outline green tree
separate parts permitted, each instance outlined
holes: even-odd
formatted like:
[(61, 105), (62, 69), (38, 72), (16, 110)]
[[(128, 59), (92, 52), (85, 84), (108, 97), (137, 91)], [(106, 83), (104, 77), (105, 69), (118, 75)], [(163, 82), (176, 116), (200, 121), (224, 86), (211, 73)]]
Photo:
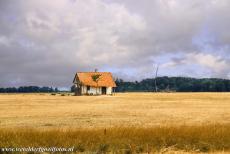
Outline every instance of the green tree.
[(75, 92), (76, 88), (75, 85), (72, 85), (70, 89), (71, 89), (71, 92)]
[(98, 94), (97, 90), (98, 86), (98, 82), (100, 78), (101, 74), (95, 74), (91, 76), (93, 81), (96, 82), (97, 85), (96, 90), (96, 94)]

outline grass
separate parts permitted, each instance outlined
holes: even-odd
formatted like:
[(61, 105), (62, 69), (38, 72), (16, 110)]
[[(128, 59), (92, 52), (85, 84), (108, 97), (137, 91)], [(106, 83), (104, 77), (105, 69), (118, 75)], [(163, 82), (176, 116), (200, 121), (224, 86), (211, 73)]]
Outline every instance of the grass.
[(0, 94), (0, 127), (32, 127), (36, 128), (59, 127), (74, 127), (83, 128), (114, 127), (123, 125), (130, 126), (150, 127), (166, 125), (198, 125), (210, 123), (219, 123), (224, 124), (230, 122), (230, 93), (123, 93), (112, 96), (67, 96), (44, 94), (45, 95), (35, 94)]
[(215, 125), (189, 126), (166, 126), (160, 127), (158, 126), (149, 128), (131, 127), (115, 127), (104, 129), (99, 128), (97, 129), (57, 129), (9, 129), (4, 128), (0, 129), (0, 147), (54, 147), (52, 146), (61, 147), (75, 147), (75, 151), (80, 152), (92, 151), (95, 152), (115, 152), (119, 153), (126, 152), (134, 153), (155, 152), (160, 152), (170, 150), (205, 152), (226, 151), (230, 151), (230, 124), (226, 125), (217, 124)]
[(0, 94), (0, 147), (51, 147), (55, 146), (68, 147), (74, 146), (76, 151), (81, 152), (95, 152), (102, 153), (106, 152), (127, 153), (142, 153), (151, 152), (170, 153), (180, 151), (189, 153), (194, 152), (230, 152), (230, 93), (126, 93), (113, 96), (82, 96), (78, 97), (69, 95), (68, 94), (64, 97), (59, 94), (54, 95), (46, 94)]

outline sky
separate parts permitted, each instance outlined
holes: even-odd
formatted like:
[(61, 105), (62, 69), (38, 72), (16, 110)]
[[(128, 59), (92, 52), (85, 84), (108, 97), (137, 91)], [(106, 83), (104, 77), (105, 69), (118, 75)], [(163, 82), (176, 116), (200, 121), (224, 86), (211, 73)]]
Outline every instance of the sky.
[(0, 87), (25, 86), (31, 85), (61, 87), (68, 87), (72, 85), (72, 81), (76, 72), (92, 71), (96, 68), (100, 71), (107, 71), (112, 72), (115, 78), (121, 78), (127, 81), (138, 81), (145, 78), (153, 78), (155, 73), (156, 67), (159, 66), (159, 76), (179, 76), (203, 78), (217, 77), (220, 78), (230, 79), (230, 35), (229, 31), (230, 23), (230, 0), (224, 0), (133, 0), (57, 0), (53, 1), (43, 0), (0, 0)]

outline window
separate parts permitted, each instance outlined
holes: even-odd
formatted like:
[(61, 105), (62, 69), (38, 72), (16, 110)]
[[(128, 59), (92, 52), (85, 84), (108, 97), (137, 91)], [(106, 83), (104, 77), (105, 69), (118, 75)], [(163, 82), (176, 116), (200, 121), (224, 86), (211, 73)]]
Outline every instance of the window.
[(91, 90), (90, 89), (90, 86), (87, 86), (87, 91)]

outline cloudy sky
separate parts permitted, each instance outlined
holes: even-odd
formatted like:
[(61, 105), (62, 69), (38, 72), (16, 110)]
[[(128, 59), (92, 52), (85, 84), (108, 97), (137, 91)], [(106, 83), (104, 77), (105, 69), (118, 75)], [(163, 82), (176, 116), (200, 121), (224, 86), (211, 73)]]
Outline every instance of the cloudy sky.
[(0, 87), (29, 85), (69, 87), (76, 71), (92, 71), (97, 68), (101, 71), (110, 71), (117, 77), (127, 80), (138, 80), (149, 77), (153, 77), (156, 65), (159, 65), (159, 75), (178, 76), (230, 78), (230, 1), (228, 0), (112, 0), (57, 0), (53, 1), (43, 0), (0, 0)]

